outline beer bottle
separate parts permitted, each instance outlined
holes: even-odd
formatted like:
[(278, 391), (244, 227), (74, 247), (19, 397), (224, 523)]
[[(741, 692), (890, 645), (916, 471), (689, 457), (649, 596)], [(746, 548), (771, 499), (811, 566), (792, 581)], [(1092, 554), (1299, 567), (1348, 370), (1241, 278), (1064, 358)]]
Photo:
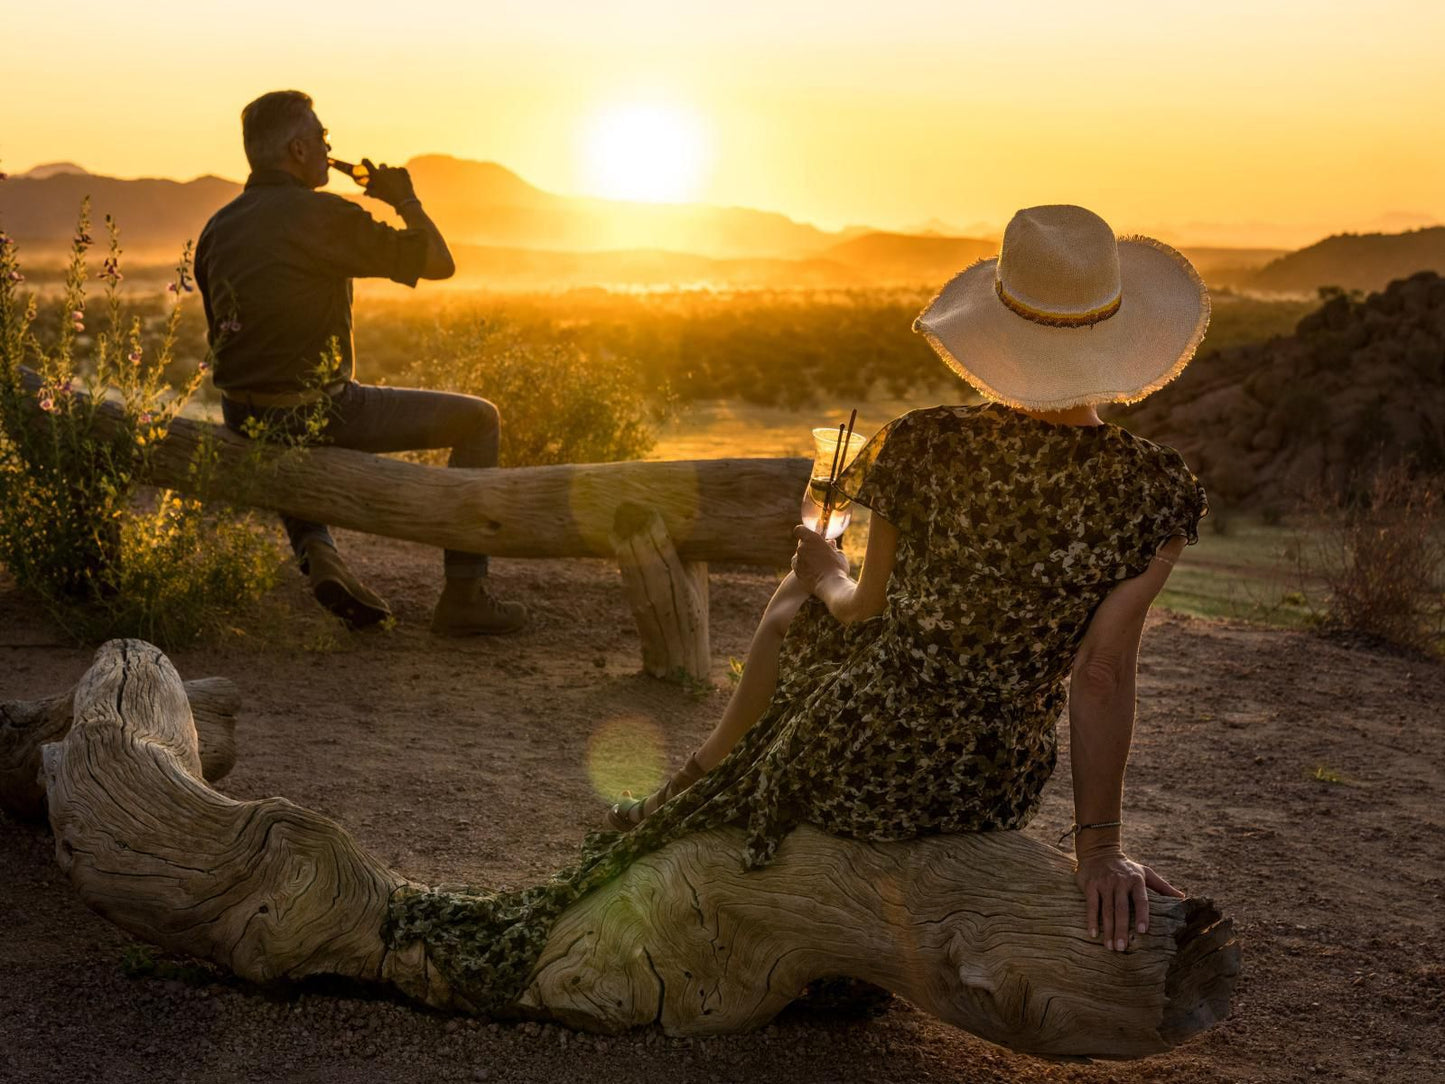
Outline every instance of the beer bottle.
[(370, 170), (363, 164), (355, 164), (334, 158), (328, 158), (328, 166), (346, 175), (363, 188), (367, 187), (370, 177)]

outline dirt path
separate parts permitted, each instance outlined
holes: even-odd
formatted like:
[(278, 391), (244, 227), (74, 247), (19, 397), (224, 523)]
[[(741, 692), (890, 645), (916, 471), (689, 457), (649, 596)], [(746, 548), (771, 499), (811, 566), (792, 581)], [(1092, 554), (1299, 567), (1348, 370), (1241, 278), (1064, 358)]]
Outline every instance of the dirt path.
[[(1333, 647), (1302, 634), (1164, 615), (1151, 619), (1141, 670), (1140, 713), (1125, 808), (1130, 849), (1184, 888), (1215, 897), (1238, 924), (1246, 966), (1231, 1020), (1175, 1053), (1141, 1063), (1057, 1064), (1005, 1052), (931, 1020), (901, 1002), (872, 1022), (788, 1018), (758, 1034), (686, 1043), (649, 1031), (600, 1040), (549, 1027), (478, 1025), (351, 994), (259, 990), (164, 957), (155, 970), (128, 937), (84, 908), (58, 873), (46, 829), (0, 820), (0, 1082), (474, 1081), (877, 1081), (1060, 1082), (1445, 1081), (1445, 1017), (1444, 667)], [(294, 582), (281, 592), (290, 620), (257, 624), (218, 647), (173, 656), (183, 676), (227, 675), (246, 695), (238, 766), (221, 788), (239, 799), (279, 794), (338, 819), (381, 858), (419, 880), (521, 885), (565, 862), (602, 807), (593, 784), (640, 783), (683, 758), (722, 710), (729, 655), (740, 657), (774, 580), (753, 572), (716, 570), (712, 587), (716, 692), (692, 692), (639, 678), (637, 639), (610, 567), (602, 562), (497, 562), (496, 583), (534, 608), (535, 626), (517, 639), (441, 642), (425, 633), (436, 560), (420, 547), (342, 535), (355, 564), (395, 604), (401, 624), (390, 634), (335, 633)], [(0, 697), (35, 696), (65, 689), (86, 668), (91, 652), (57, 645), (55, 633), (15, 591), (0, 583)], [(1071, 820), (1066, 758), (1031, 831), (1053, 838)]]

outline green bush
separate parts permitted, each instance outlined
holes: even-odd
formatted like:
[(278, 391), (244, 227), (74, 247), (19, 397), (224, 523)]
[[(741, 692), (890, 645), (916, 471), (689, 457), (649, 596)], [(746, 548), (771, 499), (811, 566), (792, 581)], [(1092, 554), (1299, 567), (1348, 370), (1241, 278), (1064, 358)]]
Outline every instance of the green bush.
[(649, 388), (634, 363), (621, 356), (592, 356), (567, 339), (535, 340), (525, 337), (510, 323), (477, 319), (436, 329), (429, 347), (430, 359), (414, 365), (406, 379), (419, 385), (480, 395), (496, 403), (502, 418), (500, 465), (509, 466), (602, 462), (640, 458), (654, 445), (653, 426), (665, 418), (672, 405), (668, 394)]
[(158, 345), (147, 350), (140, 317), (122, 318), (120, 250), (117, 226), (108, 217), (109, 250), (103, 266), (105, 330), (88, 334), (86, 255), (91, 246), (87, 205), (82, 207), (59, 301), (58, 319), (41, 320), (37, 296), (21, 292), (24, 281), (14, 243), (0, 232), (0, 559), (22, 589), (37, 597), (66, 629), (85, 641), (139, 635), (166, 647), (181, 646), (208, 632), (273, 584), (280, 557), (274, 542), (246, 519), (162, 492), (143, 501), (142, 483), (150, 456), (202, 379), (206, 366), (198, 364), (183, 387), (173, 388), (163, 376), (172, 362), (184, 295), (191, 291), (189, 247), (175, 270), (170, 307)]

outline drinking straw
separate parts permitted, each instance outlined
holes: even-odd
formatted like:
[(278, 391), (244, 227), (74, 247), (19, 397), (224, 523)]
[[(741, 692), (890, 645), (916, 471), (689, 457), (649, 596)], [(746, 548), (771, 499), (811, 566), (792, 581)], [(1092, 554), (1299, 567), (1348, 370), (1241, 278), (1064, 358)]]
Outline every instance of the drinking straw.
[(844, 430), (844, 426), (840, 423), (839, 428), (838, 441), (835, 445), (829, 476), (830, 485), (837, 479), (842, 451), (842, 441)]
[(847, 426), (846, 435), (842, 442), (843, 451), (842, 456), (839, 461), (839, 472), (847, 467), (847, 450), (850, 446), (858, 411), (855, 407), (851, 413)]

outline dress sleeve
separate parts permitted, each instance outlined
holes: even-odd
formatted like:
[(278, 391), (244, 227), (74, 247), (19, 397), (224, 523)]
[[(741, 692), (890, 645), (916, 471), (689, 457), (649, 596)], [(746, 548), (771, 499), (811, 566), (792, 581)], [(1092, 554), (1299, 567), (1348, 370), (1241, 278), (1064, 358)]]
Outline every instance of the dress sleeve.
[(908, 532), (925, 520), (920, 481), (928, 475), (926, 432), (915, 411), (892, 420), (869, 441), (838, 479), (837, 487), (844, 495), (882, 517), (901, 531)]
[(347, 200), (323, 192), (313, 206), (317, 221), (308, 238), (312, 257), (326, 273), (348, 278), (383, 277), (407, 286), (416, 286), (425, 262), (427, 243), (426, 235), (420, 230), (399, 230), (372, 217), (366, 210)]
[(1156, 521), (1156, 544), (1161, 545), (1174, 536), (1183, 536), (1189, 546), (1198, 543), (1198, 524), (1208, 510), (1207, 496), (1204, 487), (1188, 467), (1180, 454), (1172, 449), (1166, 449), (1161, 464), (1164, 481), (1160, 491)]

